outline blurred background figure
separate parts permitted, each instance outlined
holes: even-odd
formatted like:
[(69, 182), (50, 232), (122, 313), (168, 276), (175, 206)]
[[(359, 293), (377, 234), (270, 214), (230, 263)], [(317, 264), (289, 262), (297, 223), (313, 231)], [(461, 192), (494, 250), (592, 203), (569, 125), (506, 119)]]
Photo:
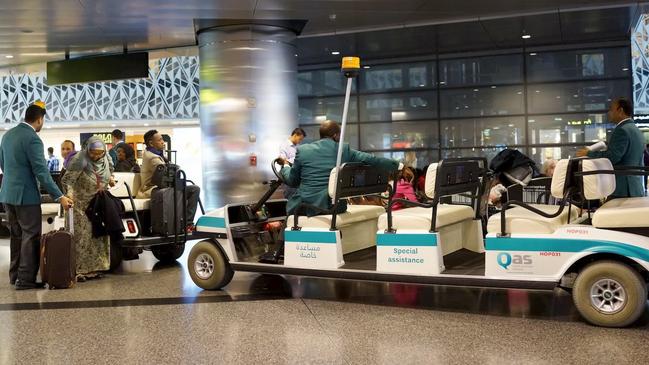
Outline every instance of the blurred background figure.
[(48, 147), (47, 152), (48, 150), (48, 155), (47, 166), (49, 171), (52, 172), (58, 172), (59, 170), (59, 164), (60, 164), (59, 160), (54, 154), (54, 148), (52, 147)]

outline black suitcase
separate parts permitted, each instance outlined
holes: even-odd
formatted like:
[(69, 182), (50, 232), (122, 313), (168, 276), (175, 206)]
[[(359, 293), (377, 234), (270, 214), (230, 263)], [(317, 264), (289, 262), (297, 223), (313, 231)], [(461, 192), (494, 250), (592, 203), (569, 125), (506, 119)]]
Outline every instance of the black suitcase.
[(62, 228), (60, 230), (49, 232), (41, 237), (41, 257), (40, 268), (41, 278), (43, 282), (48, 284), (49, 289), (61, 289), (73, 287), (76, 282), (76, 249), (73, 240), (73, 212), (69, 210), (68, 217), (68, 223), (71, 231), (67, 231)]
[[(176, 213), (174, 214), (174, 188), (162, 188), (152, 190), (150, 206), (151, 216), (151, 223), (152, 233), (166, 236), (173, 235), (176, 231), (179, 234), (183, 233), (184, 225), (184, 204), (182, 190), (175, 190), (176, 198)], [(174, 230), (174, 224), (176, 225)]]

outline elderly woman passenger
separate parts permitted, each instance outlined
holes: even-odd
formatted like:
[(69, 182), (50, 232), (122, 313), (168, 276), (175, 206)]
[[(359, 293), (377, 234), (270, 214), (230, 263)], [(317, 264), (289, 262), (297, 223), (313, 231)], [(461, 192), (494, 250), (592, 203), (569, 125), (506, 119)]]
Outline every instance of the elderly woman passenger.
[(106, 189), (114, 184), (112, 176), (113, 168), (111, 159), (107, 155), (106, 146), (100, 138), (91, 136), (83, 150), (76, 154), (68, 165), (67, 171), (62, 180), (62, 184), (67, 187), (67, 196), (74, 197), (75, 205), (73, 211), (73, 241), (75, 245), (77, 254), (77, 279), (82, 282), (87, 279), (99, 277), (101, 272), (109, 270), (110, 266), (110, 245), (108, 236), (93, 238), (91, 223), (85, 213), (87, 206), (98, 191)]

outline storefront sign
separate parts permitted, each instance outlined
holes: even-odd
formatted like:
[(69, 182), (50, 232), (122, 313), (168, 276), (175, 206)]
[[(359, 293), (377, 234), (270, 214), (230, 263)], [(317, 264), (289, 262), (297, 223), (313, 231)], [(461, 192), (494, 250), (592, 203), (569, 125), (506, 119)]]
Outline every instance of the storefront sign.
[(82, 146), (84, 146), (87, 140), (91, 137), (98, 137), (106, 144), (108, 149), (112, 148), (112, 136), (111, 132), (94, 132), (92, 133), (80, 133), (80, 141)]

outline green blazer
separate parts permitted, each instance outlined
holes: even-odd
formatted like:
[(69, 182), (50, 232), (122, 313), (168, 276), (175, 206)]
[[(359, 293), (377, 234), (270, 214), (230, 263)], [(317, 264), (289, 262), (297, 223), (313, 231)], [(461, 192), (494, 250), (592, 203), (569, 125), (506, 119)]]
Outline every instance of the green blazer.
[[(644, 166), (643, 153), (645, 148), (645, 144), (643, 134), (637, 127), (632, 119), (630, 119), (617, 125), (609, 137), (606, 151), (592, 151), (588, 152), (588, 157), (597, 158), (608, 158), (614, 166)], [(616, 188), (613, 194), (614, 197), (641, 197), (645, 195), (644, 190), (643, 177), (639, 176), (616, 176)]]
[(21, 123), (4, 134), (0, 145), (0, 167), (4, 174), (2, 185), (0, 189), (0, 202), (17, 206), (41, 204), (41, 196), (37, 180), (56, 201), (63, 195), (50, 175), (44, 155), (44, 146), (40, 138), (31, 126), (25, 123)]
[[(286, 166), (282, 168), (281, 173), (286, 183), (290, 186), (298, 188), (297, 192), (289, 199), (287, 206), (288, 213), (293, 214), (300, 203), (307, 203), (325, 209), (332, 209), (332, 203), (328, 193), (328, 184), (331, 171), (336, 165), (338, 143), (331, 139), (327, 138), (308, 144), (298, 146), (296, 156), (292, 167)], [(398, 162), (393, 160), (374, 156), (368, 153), (350, 149), (349, 145), (345, 144), (342, 156), (342, 163), (349, 162), (362, 162), (391, 172), (398, 168)], [(346, 212), (346, 204), (339, 204), (339, 212)], [(319, 214), (307, 209), (307, 215), (311, 216)]]

